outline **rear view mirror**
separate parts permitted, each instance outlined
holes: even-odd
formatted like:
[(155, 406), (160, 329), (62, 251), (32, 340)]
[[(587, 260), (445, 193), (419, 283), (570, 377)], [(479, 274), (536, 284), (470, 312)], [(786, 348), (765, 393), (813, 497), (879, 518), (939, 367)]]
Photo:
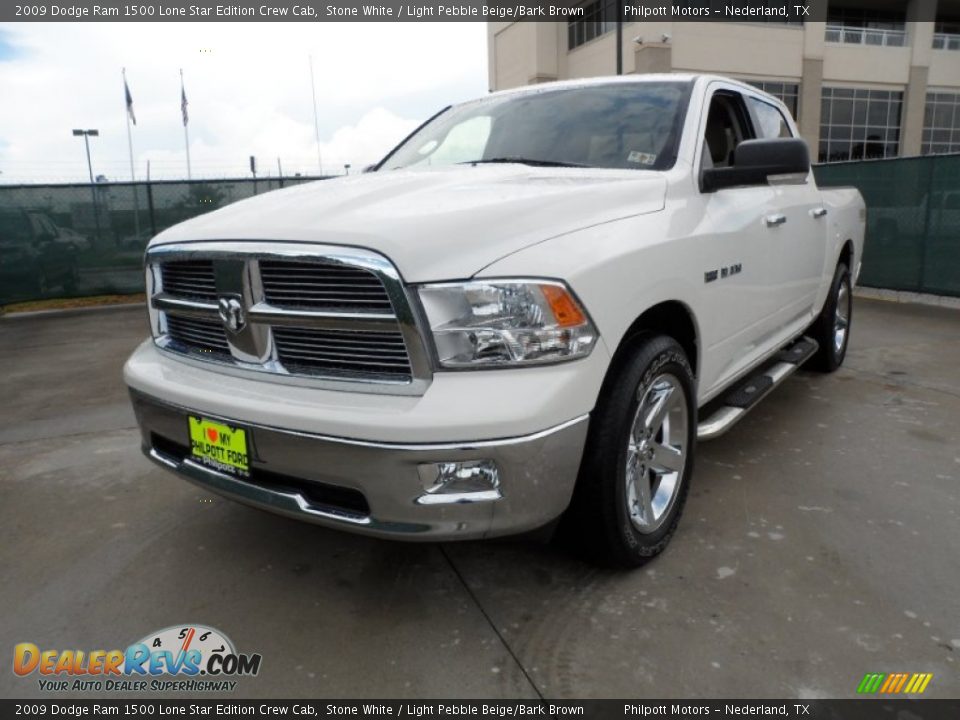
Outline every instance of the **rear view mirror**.
[(735, 149), (732, 167), (710, 168), (703, 170), (701, 181), (702, 192), (711, 192), (730, 187), (765, 184), (770, 176), (778, 175), (799, 174), (806, 175), (810, 169), (809, 151), (805, 141), (798, 138), (774, 138), (742, 141)]

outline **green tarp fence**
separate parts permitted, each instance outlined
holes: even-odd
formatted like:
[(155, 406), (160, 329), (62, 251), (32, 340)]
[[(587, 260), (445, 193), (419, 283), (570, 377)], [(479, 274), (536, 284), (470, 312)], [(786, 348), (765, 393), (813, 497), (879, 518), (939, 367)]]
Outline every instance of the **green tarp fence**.
[(866, 240), (859, 284), (871, 287), (944, 295), (960, 296), (960, 154), (863, 161), (822, 165), (814, 169), (819, 186), (855, 186), (862, 192), (867, 208)]
[[(144, 247), (151, 236), (178, 222), (253, 195), (317, 178), (294, 177), (211, 181), (0, 186), (0, 305), (27, 300), (141, 292), (144, 288), (141, 264)], [(816, 166), (815, 173), (820, 186), (855, 186), (862, 192), (868, 207), (866, 240), (860, 284), (873, 287), (960, 296), (960, 154), (912, 158), (864, 161)]]
[(240, 179), (235, 180), (53, 185), (0, 185), (0, 305), (20, 301), (142, 292), (144, 288), (142, 261), (145, 245), (152, 236), (179, 222), (254, 195), (316, 179), (297, 176), (288, 178)]

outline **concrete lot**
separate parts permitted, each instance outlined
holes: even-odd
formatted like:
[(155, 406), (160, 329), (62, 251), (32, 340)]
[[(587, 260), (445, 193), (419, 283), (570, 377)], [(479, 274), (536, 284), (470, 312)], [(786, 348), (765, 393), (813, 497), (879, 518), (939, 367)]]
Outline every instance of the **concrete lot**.
[[(14, 643), (30, 640), (43, 648), (121, 648), (160, 628), (187, 622), (207, 623), (228, 633), (240, 651), (263, 653), (261, 676), (242, 681), (235, 696), (425, 697), (506, 697), (851, 696), (865, 672), (934, 672), (928, 697), (960, 696), (960, 312), (863, 300), (857, 302), (848, 364), (832, 377), (800, 372), (725, 437), (701, 447), (691, 496), (678, 534), (665, 555), (638, 572), (619, 573), (594, 569), (549, 546), (521, 540), (449, 545), (403, 545), (350, 536), (273, 516), (216, 498), (156, 468), (142, 457), (120, 372), (125, 357), (148, 331), (142, 311), (128, 309), (0, 320), (0, 569), (0, 649), (9, 659)], [(36, 677), (19, 678), (0, 671), (0, 696), (39, 696)]]

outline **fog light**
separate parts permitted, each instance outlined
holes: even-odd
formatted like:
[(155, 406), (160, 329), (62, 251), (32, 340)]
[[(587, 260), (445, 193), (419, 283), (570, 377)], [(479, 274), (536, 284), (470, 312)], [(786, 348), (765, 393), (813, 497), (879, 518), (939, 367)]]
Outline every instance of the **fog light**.
[(494, 460), (472, 460), (460, 462), (444, 462), (424, 464), (419, 465), (418, 470), (426, 494), (416, 499), (417, 504), (435, 504), (490, 501), (501, 498), (499, 487), (499, 470)]

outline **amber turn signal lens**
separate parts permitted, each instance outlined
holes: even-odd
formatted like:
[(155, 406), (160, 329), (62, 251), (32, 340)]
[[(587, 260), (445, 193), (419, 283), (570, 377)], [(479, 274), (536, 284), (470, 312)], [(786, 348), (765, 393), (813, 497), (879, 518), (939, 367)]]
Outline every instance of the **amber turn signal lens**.
[(539, 285), (540, 289), (550, 306), (559, 327), (573, 327), (582, 325), (586, 323), (586, 317), (572, 296), (564, 288), (554, 285)]

